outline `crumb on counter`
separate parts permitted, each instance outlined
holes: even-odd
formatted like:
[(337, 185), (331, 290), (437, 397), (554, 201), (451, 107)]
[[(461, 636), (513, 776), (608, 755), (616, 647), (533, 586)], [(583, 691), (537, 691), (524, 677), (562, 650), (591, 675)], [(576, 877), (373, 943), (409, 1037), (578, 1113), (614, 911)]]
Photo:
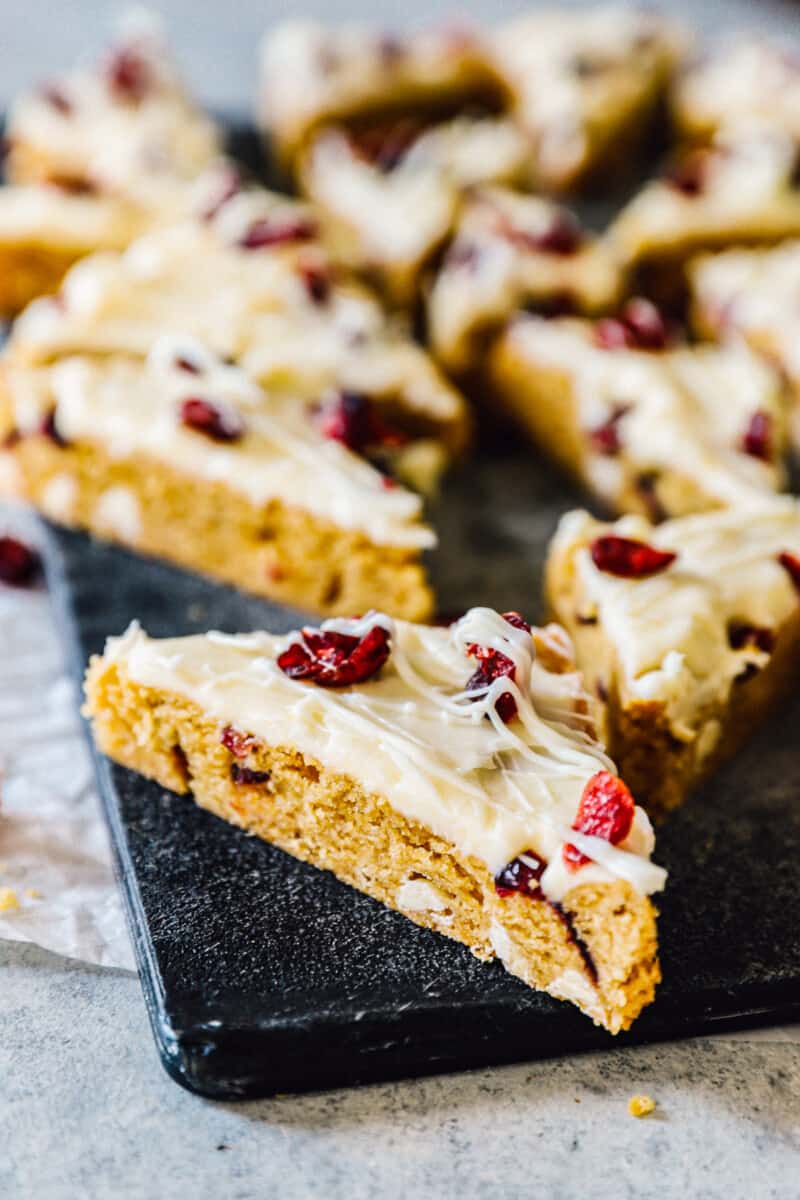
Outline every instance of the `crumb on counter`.
[(640, 1094), (630, 1097), (628, 1104), (628, 1110), (630, 1115), (637, 1118), (645, 1117), (654, 1111), (656, 1107), (656, 1102), (651, 1096)]
[(0, 887), (0, 912), (13, 911), (20, 908), (19, 900), (16, 892), (11, 887)]

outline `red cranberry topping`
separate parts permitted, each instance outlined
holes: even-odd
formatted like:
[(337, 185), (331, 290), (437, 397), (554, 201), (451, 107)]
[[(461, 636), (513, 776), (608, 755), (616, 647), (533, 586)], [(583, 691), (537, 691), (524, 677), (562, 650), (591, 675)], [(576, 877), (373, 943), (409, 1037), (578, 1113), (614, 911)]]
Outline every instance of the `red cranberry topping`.
[(592, 542), (590, 550), (593, 563), (602, 571), (623, 578), (641, 578), (650, 576), (665, 570), (676, 558), (676, 553), (657, 549), (642, 541), (611, 534), (599, 536)]
[(788, 573), (796, 589), (800, 592), (800, 556), (794, 554), (785, 550), (777, 557), (780, 564)]
[(772, 419), (770, 414), (759, 409), (752, 415), (742, 441), (742, 449), (747, 454), (765, 461), (770, 461), (771, 457), (772, 433)]
[(701, 149), (686, 156), (675, 163), (664, 173), (663, 180), (667, 185), (685, 195), (692, 197), (701, 194), (706, 184), (708, 161), (708, 154)]
[(540, 231), (536, 233), (515, 228), (509, 224), (503, 230), (505, 236), (515, 244), (534, 251), (564, 256), (572, 255), (578, 251), (583, 243), (584, 235), (579, 223), (572, 213), (565, 209), (557, 209), (546, 226)]
[(316, 225), (308, 218), (292, 217), (282, 219), (260, 218), (252, 223), (239, 241), (239, 247), (250, 250), (261, 249), (283, 244), (313, 239), (317, 233)]
[(408, 440), (405, 434), (385, 424), (375, 404), (367, 397), (359, 393), (342, 391), (319, 408), (316, 415), (319, 429), (325, 437), (341, 442), (356, 453), (362, 453), (369, 447), (396, 447), (404, 445)]
[(72, 114), (73, 110), (73, 103), (63, 88), (57, 84), (53, 83), (45, 83), (39, 90), (40, 96), (55, 110), (62, 116), (67, 116)]
[[(570, 827), (578, 832), (603, 839), (616, 846), (627, 837), (632, 825), (635, 807), (633, 797), (623, 781), (609, 772), (601, 770), (594, 775), (585, 786), (575, 819)], [(569, 842), (563, 849), (564, 861), (569, 869), (574, 870), (591, 860)]]
[(634, 297), (626, 303), (617, 317), (600, 319), (595, 328), (595, 342), (601, 348), (611, 350), (626, 348), (650, 351), (659, 351), (667, 348), (671, 339), (669, 326), (655, 305), (650, 301), (641, 297)]
[(240, 786), (266, 784), (270, 779), (272, 774), (268, 771), (259, 771), (243, 766), (237, 762), (233, 762), (230, 768), (230, 776), (233, 783)]
[(728, 626), (728, 640), (732, 649), (741, 649), (752, 646), (766, 653), (771, 653), (774, 647), (775, 637), (773, 632), (770, 628), (756, 626), (747, 623), (733, 622)]
[(69, 444), (57, 429), (55, 417), (55, 409), (52, 409), (43, 419), (39, 429), (40, 434), (61, 448), (65, 448)]
[(128, 102), (139, 103), (150, 89), (152, 82), (151, 68), (146, 58), (133, 47), (121, 47), (110, 54), (105, 64), (105, 77), (110, 88), (116, 98)]
[(292, 679), (311, 681), (322, 687), (344, 687), (367, 681), (378, 673), (388, 659), (391, 649), (389, 633), (382, 625), (375, 625), (362, 637), (331, 631), (317, 630), (307, 626), (302, 629), (302, 641), (293, 642), (277, 659), (278, 667)]
[(384, 173), (392, 170), (398, 165), (426, 127), (424, 122), (418, 118), (408, 116), (373, 124), (350, 133), (350, 145), (358, 156), (371, 164)]
[[(487, 688), (495, 679), (504, 677), (515, 678), (515, 666), (514, 661), (502, 652), (473, 643), (467, 646), (468, 655), (478, 660), (479, 666), (465, 685), (465, 691), (469, 693)], [(511, 693), (506, 692), (499, 695), (495, 703), (495, 709), (503, 722), (507, 724), (517, 715), (517, 704)], [(509, 624), (530, 634), (531, 627), (518, 612), (509, 612), (501, 615)]]
[(202, 367), (198, 364), (188, 357), (183, 355), (177, 355), (174, 361), (175, 367), (186, 372), (194, 375), (198, 375), (202, 373)]
[(297, 268), (309, 297), (314, 304), (323, 305), (329, 297), (331, 288), (331, 276), (329, 268), (323, 264), (313, 263), (300, 263)]
[(238, 414), (228, 409), (222, 409), (201, 398), (189, 397), (180, 403), (180, 417), (182, 424), (216, 441), (225, 442), (234, 442), (242, 438), (245, 432), (244, 422)]
[(539, 882), (547, 864), (531, 851), (527, 850), (521, 855), (511, 861), (495, 875), (494, 882), (496, 893), (503, 898), (518, 892), (533, 898), (541, 898)]
[(241, 173), (236, 166), (227, 163), (225, 167), (220, 173), (218, 191), (208, 206), (201, 214), (201, 219), (205, 221), (211, 221), (228, 202), (242, 190), (243, 181)]
[(16, 586), (24, 586), (30, 583), (38, 573), (40, 562), (38, 555), (33, 549), (17, 539), (9, 536), (2, 536), (0, 540), (0, 581)]
[(625, 404), (615, 406), (610, 415), (604, 423), (589, 431), (589, 439), (592, 446), (598, 453), (608, 456), (616, 455), (620, 451), (621, 447), (618, 425), (623, 416), (630, 411), (630, 405)]
[(221, 743), (237, 758), (245, 758), (249, 754), (260, 747), (260, 743), (254, 736), (244, 733), (233, 726), (228, 725), (223, 728), (220, 739)]

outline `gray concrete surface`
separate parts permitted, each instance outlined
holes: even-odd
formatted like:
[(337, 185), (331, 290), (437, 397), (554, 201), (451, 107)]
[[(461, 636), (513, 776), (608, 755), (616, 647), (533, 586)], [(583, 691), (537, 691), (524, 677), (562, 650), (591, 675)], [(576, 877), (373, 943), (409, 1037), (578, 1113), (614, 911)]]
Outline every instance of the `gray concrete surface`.
[[(708, 1039), (297, 1098), (288, 1097), (238, 1106), (205, 1102), (184, 1092), (167, 1078), (157, 1061), (135, 977), (78, 966), (30, 946), (0, 943), (0, 1197), (4, 1200), (103, 1200), (127, 1197), (277, 1200), (417, 1197), (565, 1200), (572, 1197), (791, 1200), (800, 1195), (800, 1046), (790, 1031), (766, 1031), (736, 1040)], [(266, 22), (290, 10), (345, 17), (367, 14), (401, 26), (456, 7), (438, 0), (387, 0), (377, 7), (358, 0), (290, 2), (286, 0), (166, 0), (159, 6), (167, 17), (194, 88), (211, 106), (231, 111), (247, 110), (254, 82), (253, 44)], [(0, 4), (0, 106), (21, 87), (100, 47), (110, 19), (121, 6), (93, 0), (4, 0)], [(680, 3), (674, 7), (715, 31), (739, 24), (800, 32), (800, 8), (792, 3)], [(637, 1122), (626, 1111), (633, 1092), (648, 1092), (659, 1101), (655, 1115)], [(467, 7), (476, 18), (512, 12), (524, 4), (485, 0)]]
[[(565, 1200), (577, 1197), (731, 1200), (792, 1200), (800, 1190), (800, 1049), (769, 1032), (744, 1041), (708, 1039), (335, 1092), (234, 1105), (206, 1102), (184, 1092), (167, 1078), (156, 1059), (135, 977), (68, 964), (32, 947), (0, 945), (0, 1195), (6, 1200), (114, 1200), (121, 1198), (256, 1200), (393, 1200), (400, 1197)], [(660, 1104), (653, 1116), (637, 1121), (627, 1113), (628, 1097), (643, 1090)]]

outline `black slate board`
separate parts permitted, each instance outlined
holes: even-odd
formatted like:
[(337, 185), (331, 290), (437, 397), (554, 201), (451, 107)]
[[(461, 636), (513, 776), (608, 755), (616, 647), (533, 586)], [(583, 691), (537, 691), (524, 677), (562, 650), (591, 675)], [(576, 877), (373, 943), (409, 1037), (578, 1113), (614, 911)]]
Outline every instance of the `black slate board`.
[[(800, 753), (797, 742), (800, 705), (793, 706), (659, 831), (657, 859), (670, 870), (668, 889), (659, 900), (664, 981), (655, 1004), (617, 1042), (567, 1005), (531, 992), (496, 964), (482, 965), (463, 948), (413, 924), (330, 877), (246, 836), (191, 803), (97, 757), (97, 771), (132, 927), (147, 1005), (162, 1062), (174, 1079), (203, 1095), (232, 1098), (339, 1085), (546, 1056), (634, 1041), (648, 1041), (800, 1017)], [(578, 500), (546, 464), (513, 445), (496, 445), (449, 486), (434, 515), (443, 540), (430, 565), (445, 611), (481, 602), (535, 616), (543, 549), (559, 513)], [(134, 616), (155, 636), (207, 630), (291, 629), (299, 616), (227, 588), (67, 532), (50, 530), (47, 564), (56, 604), (60, 607), (78, 673), (108, 633), (119, 633)]]

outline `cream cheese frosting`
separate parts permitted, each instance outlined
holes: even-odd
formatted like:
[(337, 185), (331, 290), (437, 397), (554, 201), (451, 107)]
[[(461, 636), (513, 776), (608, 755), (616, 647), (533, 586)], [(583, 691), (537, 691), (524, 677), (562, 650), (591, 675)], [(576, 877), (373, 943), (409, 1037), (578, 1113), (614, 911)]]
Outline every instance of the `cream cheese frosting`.
[(634, 259), (641, 253), (707, 241), (713, 244), (728, 238), (768, 240), (795, 234), (800, 230), (800, 192), (793, 182), (798, 149), (792, 135), (768, 124), (753, 121), (731, 130), (724, 126), (708, 150), (697, 152), (703, 155), (698, 189), (688, 194), (667, 180), (653, 180), (626, 206), (611, 226), (608, 234), (624, 259)]
[(142, 232), (145, 224), (140, 209), (110, 196), (73, 194), (54, 187), (35, 185), (0, 187), (0, 243), (15, 246), (22, 246), (32, 243), (41, 246), (49, 246), (58, 252), (95, 250), (100, 248), (121, 249)]
[[(150, 209), (174, 203), (174, 188), (202, 171), (220, 152), (220, 138), (212, 122), (200, 113), (187, 96), (168, 54), (160, 22), (147, 19), (125, 25), (105, 67), (73, 71), (56, 84), (20, 97), (10, 111), (7, 130), (12, 146), (12, 174), (15, 145), (36, 161), (42, 175), (87, 181), (104, 191), (119, 195)], [(127, 95), (114, 88), (113, 79), (113, 56), (128, 55), (142, 87)], [(57, 103), (53, 103), (53, 87), (57, 88)]]
[[(67, 442), (101, 445), (113, 458), (155, 458), (191, 477), (222, 483), (259, 507), (274, 498), (295, 505), (345, 528), (359, 530), (377, 544), (422, 548), (435, 544), (433, 532), (421, 522), (421, 499), (400, 487), (386, 487), (385, 477), (339, 442), (322, 437), (304, 406), (291, 397), (266, 394), (245, 372), (222, 361), (216, 354), (197, 340), (165, 336), (155, 341), (144, 365), (129, 358), (93, 359), (74, 356), (42, 369), (8, 367), (9, 387), (14, 399), (16, 425), (22, 435), (40, 430), (43, 418), (53, 409), (56, 432)], [(230, 443), (218, 442), (181, 422), (181, 404), (189, 398), (202, 400), (244, 425), (243, 435)]]
[[(317, 246), (304, 243), (251, 251), (223, 241), (213, 227), (191, 220), (144, 235), (121, 254), (96, 254), (80, 262), (66, 275), (57, 304), (46, 298), (32, 303), (16, 322), (9, 347), (13, 361), (28, 364), (47, 362), (67, 354), (120, 354), (145, 357), (154, 341), (164, 333), (195, 338), (220, 355), (234, 358), (266, 388), (303, 398), (322, 400), (329, 391), (349, 390), (397, 405), (433, 434), (464, 423), (464, 400), (448, 383), (428, 355), (389, 321), (370, 291), (330, 275), (327, 259)], [(318, 272), (326, 287), (321, 301), (309, 293), (308, 276)]]
[(487, 187), (473, 191), (461, 214), (453, 242), (431, 290), (428, 307), (430, 335), (435, 348), (449, 366), (457, 370), (468, 366), (474, 336), (508, 318), (513, 312), (528, 303), (562, 299), (566, 294), (579, 309), (589, 312), (610, 307), (619, 292), (621, 279), (618, 265), (605, 243), (582, 232), (575, 222), (575, 248), (569, 252), (547, 251), (546, 237), (556, 222), (567, 222), (573, 219), (556, 205), (541, 197), (524, 195), (501, 187)]
[(800, 379), (800, 241), (789, 241), (769, 250), (732, 250), (699, 258), (691, 267), (693, 296), (701, 319), (723, 336), (738, 332), (777, 354), (781, 364), (794, 380)]
[[(746, 346), (685, 346), (656, 353), (624, 349), (607, 349), (594, 345), (594, 325), (572, 318), (550, 320), (528, 316), (513, 323), (506, 336), (513, 352), (533, 371), (544, 368), (566, 373), (574, 384), (580, 425), (587, 436), (584, 468), (593, 486), (613, 503), (629, 474), (656, 470), (671, 475), (696, 482), (698, 495), (690, 494), (684, 485), (666, 490), (662, 498), (674, 515), (690, 510), (703, 496), (722, 505), (752, 503), (784, 484), (784, 470), (780, 455), (786, 440), (786, 401), (778, 375)], [(755, 413), (767, 415), (773, 460), (768, 462), (743, 451), (743, 439)], [(608, 456), (592, 450), (590, 434), (614, 418), (620, 451)]]
[(679, 120), (690, 133), (712, 133), (723, 126), (757, 117), (786, 130), (800, 138), (800, 65), (795, 47), (771, 42), (750, 32), (727, 39), (704, 55), (680, 76), (673, 91), (673, 108)]
[[(552, 674), (539, 662), (531, 636), (488, 609), (472, 609), (450, 629), (414, 625), (374, 613), (357, 621), (326, 621), (321, 628), (361, 636), (377, 623), (389, 632), (392, 653), (379, 675), (359, 685), (332, 690), (289, 678), (277, 665), (276, 658), (303, 634), (276, 637), (266, 633), (232, 636), (217, 633), (165, 641), (149, 639), (135, 623), (122, 638), (109, 641), (106, 656), (121, 663), (134, 682), (185, 696), (223, 724), (232, 724), (274, 746), (288, 746), (386, 797), (397, 811), (452, 842), (463, 854), (477, 857), (494, 873), (527, 849), (548, 861), (540, 886), (554, 902), (582, 883), (624, 878), (646, 894), (663, 887), (664, 872), (649, 861), (654, 839), (647, 816), (637, 807), (630, 834), (618, 845), (571, 830), (583, 789), (595, 772), (612, 768), (600, 747), (584, 729), (587, 698), (577, 674)], [(497, 649), (515, 662), (515, 678), (496, 679), (484, 693), (464, 693), (474, 666), (466, 648), (473, 643)], [(506, 726), (493, 707), (501, 692), (512, 692), (520, 717)], [(571, 842), (593, 860), (573, 872), (565, 866), (561, 850)]]
[[(688, 741), (696, 737), (708, 714), (725, 705), (735, 680), (752, 665), (763, 668), (770, 655), (751, 640), (737, 647), (731, 644), (730, 627), (742, 626), (774, 633), (797, 612), (800, 596), (779, 556), (787, 552), (800, 557), (800, 502), (789, 497), (772, 499), (748, 510), (723, 510), (673, 519), (654, 527), (641, 517), (627, 516), (609, 527), (580, 510), (563, 516), (552, 546), (553, 561), (569, 558), (581, 622), (595, 617), (617, 661), (622, 700), (655, 700), (664, 705), (675, 736)], [(642, 541), (658, 549), (675, 552), (676, 558), (665, 570), (639, 579), (620, 578), (596, 566), (589, 551), (594, 538), (609, 533)]]
[(591, 159), (594, 137), (634, 116), (659, 90), (683, 40), (674, 28), (651, 13), (621, 8), (604, 8), (571, 12), (561, 8), (528, 14), (512, 19), (498, 30), (492, 40), (494, 59), (515, 93), (515, 114), (532, 138), (539, 176), (546, 183), (559, 186), (569, 182)]
[(293, 150), (316, 123), (346, 118), (408, 100), (412, 103), (452, 96), (468, 99), (496, 81), (479, 38), (466, 26), (416, 31), (413, 35), (401, 37), (365, 25), (341, 24), (331, 28), (314, 21), (288, 20), (268, 32), (261, 45), (260, 121), (284, 150)]

